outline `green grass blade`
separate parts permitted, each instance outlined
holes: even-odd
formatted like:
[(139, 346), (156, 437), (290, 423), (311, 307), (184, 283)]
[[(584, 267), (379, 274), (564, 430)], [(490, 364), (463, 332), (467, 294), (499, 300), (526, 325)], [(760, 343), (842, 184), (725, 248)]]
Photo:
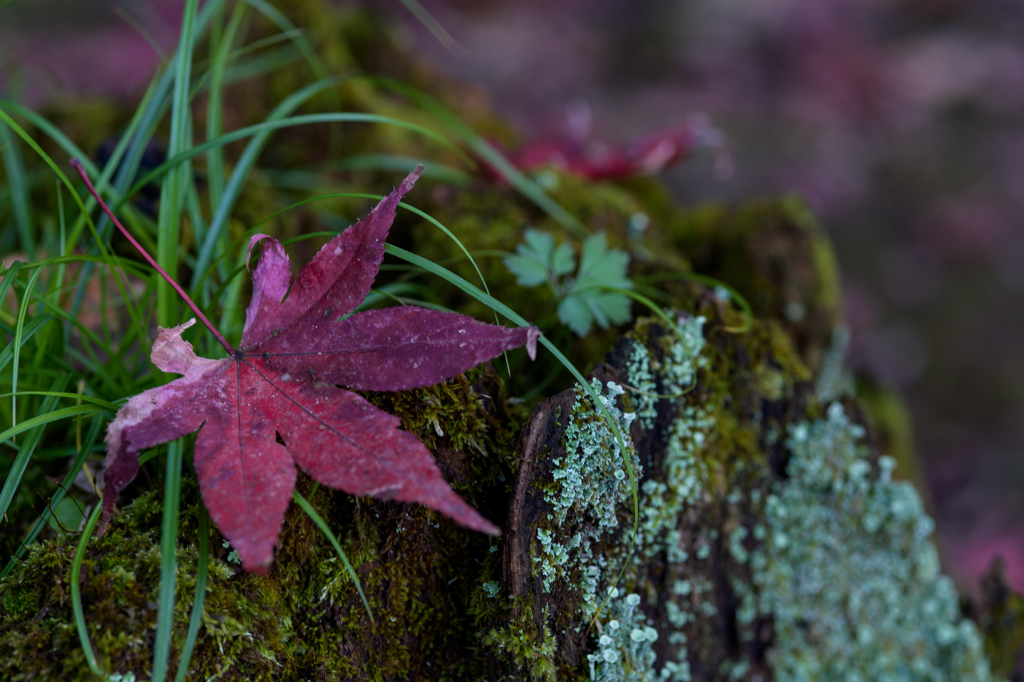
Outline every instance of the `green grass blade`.
[(438, 42), (450, 52), (462, 58), (469, 58), (469, 52), (453, 38), (438, 20), (416, 0), (399, 0), (417, 20), (431, 33)]
[[(474, 258), (459, 239), (447, 228), (432, 216), (417, 208), (400, 201), (400, 206), (410, 211), (426, 220), (439, 229), (456, 244), (470, 262), (480, 280), (487, 295), (490, 295), (490, 290), (484, 277)], [(504, 354), (506, 370), (511, 376), (511, 369), (509, 365), (507, 353)], [(495, 310), (494, 315), (495, 323), (498, 323), (498, 315)]]
[(15, 343), (22, 346), (30, 340), (39, 329), (49, 322), (55, 320), (54, 316), (44, 315), (33, 319), (22, 328), (20, 342), (13, 340), (0, 351), (0, 373), (4, 370), (9, 362), (14, 358)]
[[(0, 492), (0, 518), (4, 517), (35, 449), (38, 445), (47, 424), (43, 423), (33, 430), (22, 444)], [(43, 414), (51, 412), (60, 398), (48, 395), (43, 401), (40, 409)], [(65, 388), (70, 378), (67, 374), (61, 374), (53, 383), (51, 390), (59, 392)]]
[(93, 234), (101, 251), (101, 255), (105, 258), (115, 277), (115, 281), (134, 324), (141, 329), (146, 328), (138, 312), (129, 304), (131, 299), (127, 295), (126, 288), (114, 266), (114, 262), (101, 240), (94, 224), (88, 214), (88, 210), (72, 184), (64, 173), (51, 158), (16, 121), (11, 118), (4, 110), (0, 108), (0, 121), (4, 122), (28, 144), (44, 161), (55, 173), (74, 198)]
[[(96, 167), (89, 156), (54, 125), (44, 117), (35, 112), (9, 100), (0, 100), (0, 107), (19, 114), (49, 137), (65, 152), (70, 156), (78, 158), (94, 179), (94, 183), (98, 191), (116, 199), (119, 193), (116, 189), (112, 190), (108, 183), (110, 177), (120, 162), (140, 121), (141, 114), (147, 106), (157, 89), (155, 81), (147, 90), (139, 109), (133, 117), (121, 139), (116, 146), (106, 165), (102, 170)], [(85, 226), (84, 216), (77, 221), (71, 233), (70, 243), (75, 244)], [(101, 235), (104, 231), (105, 215), (96, 226)], [(90, 196), (85, 203), (90, 211), (95, 207), (95, 202)], [(121, 188), (122, 192), (127, 183), (123, 182)]]
[[(190, 147), (189, 133), (190, 127), (190, 92), (195, 23), (198, 0), (186, 0), (179, 42), (174, 61), (174, 87), (171, 110), (171, 123), (168, 156), (175, 156)], [(187, 159), (172, 168), (162, 183), (158, 215), (156, 260), (160, 267), (173, 278), (177, 279), (178, 263), (180, 219), (186, 186), (191, 180), (191, 165)], [(171, 327), (177, 320), (177, 295), (169, 283), (158, 278), (156, 287), (157, 321), (160, 326)], [(166, 673), (166, 660), (163, 671), (156, 665), (153, 680), (161, 682)]]
[(448, 150), (469, 161), (464, 152), (446, 137), (434, 131), (419, 125), (384, 115), (347, 112), (300, 115), (275, 121), (269, 121), (239, 129), (226, 134), (173, 156), (136, 182), (127, 194), (129, 198), (147, 184), (167, 173), (172, 169), (216, 146), (222, 146), (238, 140), (253, 136), (264, 131), (318, 123), (347, 122), (375, 123), (394, 126), (416, 132), (436, 142)]
[(120, 6), (115, 6), (112, 12), (130, 25), (136, 32), (140, 36), (144, 39), (162, 63), (167, 61), (167, 56), (162, 47), (156, 40), (148, 30), (125, 9)]
[[(630, 460), (622, 431), (590, 384), (561, 351), (545, 337), (541, 336), (538, 340), (574, 377), (593, 402), (602, 418), (613, 434), (623, 455), (624, 465), (629, 477), (632, 500), (634, 524), (628, 555), (615, 582), (619, 582), (624, 574), (634, 550), (638, 531), (639, 515), (639, 503), (636, 473)], [(422, 257), (390, 244), (385, 244), (385, 251), (444, 279), (519, 326), (531, 326), (527, 321), (504, 304), (483, 292), (454, 273)], [(608, 601), (607, 597), (598, 609), (598, 614)]]
[[(77, 157), (90, 172), (98, 191), (108, 193), (114, 203), (123, 193), (141, 160), (146, 145), (141, 142), (139, 130), (148, 131), (147, 136), (152, 134), (152, 124), (147, 124), (147, 117), (154, 108), (158, 109), (167, 96), (171, 82), (171, 71), (165, 71), (163, 75), (152, 81), (106, 165), (98, 174), (94, 173), (91, 161), (82, 155)], [(78, 316), (82, 303), (85, 299), (86, 288), (92, 277), (93, 265), (87, 263), (79, 273), (78, 283), (72, 296), (70, 310), (74, 318)], [(67, 244), (77, 244), (85, 227), (87, 214), (83, 212), (73, 224)], [(113, 227), (106, 215), (101, 214), (95, 230), (100, 236), (99, 240), (106, 241), (109, 232)], [(91, 195), (86, 198), (86, 206), (90, 214), (97, 204)], [(107, 183), (117, 169), (112, 189)], [(92, 250), (102, 249), (99, 245), (93, 245)], [(127, 153), (127, 160), (122, 161)]]
[[(383, 200), (383, 195), (368, 193), (340, 192), (338, 193), (330, 193), (304, 199), (274, 213), (262, 220), (247, 231), (246, 235), (254, 234), (257, 229), (270, 220), (289, 211), (301, 206), (321, 200), (331, 198), (364, 198), (376, 200)], [(470, 262), (480, 279), (485, 291), (489, 295), (489, 288), (475, 259), (460, 240), (446, 227), (430, 215), (414, 206), (401, 202), (398, 206), (413, 213), (430, 222), (452, 240)], [(303, 235), (306, 237), (314, 235)]]
[[(169, 100), (175, 75), (175, 69), (166, 69), (151, 86), (122, 138), (122, 142), (131, 141), (124, 161), (118, 169), (114, 185), (116, 193), (122, 197), (137, 173), (145, 150), (169, 104)], [(203, 6), (195, 23), (195, 35), (197, 39), (204, 35), (212, 19), (223, 5), (225, 0), (211, 0)], [(109, 162), (104, 171), (113, 170), (113, 165)], [(118, 199), (115, 205), (120, 206), (124, 199)], [(90, 211), (94, 204), (90, 203)]]
[(19, 361), (26, 316), (30, 305), (30, 298), (33, 288), (44, 269), (40, 268), (34, 272), (25, 288), (19, 310), (18, 318), (14, 333), (13, 348), (11, 390), (11, 402), (12, 426), (17, 424), (17, 392), (19, 376)]
[[(13, 101), (0, 99), (0, 107), (9, 112), (13, 112), (22, 117), (49, 137), (63, 150), (70, 156), (79, 158), (91, 176), (98, 176), (100, 172), (88, 155), (84, 152), (58, 128), (43, 116)], [(102, 184), (97, 181), (95, 186), (102, 191)]]
[[(9, 272), (13, 272), (15, 268), (26, 271), (49, 266), (74, 263), (113, 264), (121, 270), (131, 270), (133, 275), (142, 276), (149, 275), (152, 271), (147, 264), (115, 256), (106, 257), (94, 255), (75, 254), (73, 255), (57, 256), (28, 263), (16, 261)], [(0, 282), (0, 295), (6, 290), (2, 282)], [(0, 277), (6, 277), (6, 271)]]
[(669, 330), (673, 331), (677, 336), (681, 336), (677, 323), (666, 313), (662, 307), (649, 298), (635, 291), (616, 287), (604, 286), (598, 286), (596, 287), (584, 287), (576, 291), (582, 292), (594, 289), (620, 294), (632, 299), (645, 306), (662, 320), (666, 325)]
[(19, 272), (26, 264), (21, 261), (14, 261), (8, 269), (4, 273), (0, 281), (0, 307), (2, 307), (8, 292), (18, 276)]
[[(93, 344), (107, 351), (111, 351), (108, 345), (95, 332), (85, 325), (79, 320), (74, 318), (66, 311), (60, 308), (46, 297), (36, 299), (56, 317), (71, 325)], [(121, 340), (127, 341), (134, 337), (137, 338), (137, 335), (126, 334)], [(92, 355), (91, 346), (87, 346), (87, 352)], [(70, 348), (67, 352), (71, 352)]]
[[(125, 143), (124, 156), (117, 167), (111, 197), (113, 204), (120, 205), (138, 171), (147, 147), (167, 107), (173, 83), (174, 70), (167, 69), (154, 84), (137, 111), (129, 127), (123, 135), (118, 147)], [(105, 239), (109, 230), (113, 228), (106, 215), (102, 213), (100, 220), (104, 228), (100, 233)], [(111, 160), (104, 169), (104, 174), (112, 173), (115, 167), (112, 163), (116, 157), (112, 156)], [(90, 211), (95, 207), (95, 201), (90, 195), (89, 200)], [(77, 236), (73, 231), (72, 236)]]
[(207, 229), (200, 204), (200, 199), (195, 182), (189, 182), (187, 189), (187, 194), (185, 203), (193, 231), (193, 237), (196, 242), (200, 242), (204, 239)]
[(378, 77), (368, 77), (371, 81), (405, 96), (437, 118), (454, 134), (465, 142), (477, 157), (489, 165), (524, 196), (554, 219), (578, 238), (585, 239), (591, 233), (586, 226), (553, 199), (535, 182), (520, 171), (498, 150), (458, 117), (432, 98), (417, 89), (390, 79)]
[(3, 158), (9, 194), (19, 237), (21, 249), (31, 259), (35, 257), (36, 244), (30, 194), (31, 184), (27, 176), (20, 148), (8, 128), (0, 126), (0, 154)]
[[(248, 230), (243, 237), (238, 240), (218, 258), (215, 264), (227, 256), (228, 252), (233, 252), (238, 245), (265, 223), (282, 214), (297, 207), (324, 199), (331, 198), (367, 198), (377, 200), (383, 199), (382, 195), (366, 193), (329, 193), (305, 199), (295, 203), (268, 216)], [(400, 202), (399, 206), (427, 220), (445, 233), (459, 248), (470, 262), (475, 270), (485, 290), (489, 295), (489, 288), (473, 256), (456, 236), (441, 223), (428, 214), (413, 206)], [(221, 326), (225, 327), (228, 321), (233, 318), (235, 297), (230, 297), (231, 301), (225, 304), (222, 317)], [(223, 289), (227, 288), (228, 282), (241, 272), (243, 264), (239, 263), (229, 280), (222, 285)], [(198, 289), (203, 283), (209, 272), (197, 281), (193, 288)], [(302, 239), (321, 235), (317, 233), (304, 235)], [(322, 233), (332, 237), (334, 233)], [(244, 256), (244, 250), (239, 256)]]
[(157, 625), (154, 646), (153, 671), (152, 682), (162, 682), (166, 679), (172, 639), (177, 564), (176, 560), (177, 528), (183, 449), (182, 441), (178, 440), (168, 444), (163, 507), (161, 542), (161, 566), (158, 598)]
[(77, 405), (59, 409), (27, 419), (7, 429), (0, 433), (0, 443), (4, 442), (17, 435), (41, 425), (80, 415), (90, 415), (100, 413), (108, 413), (107, 409), (94, 405)]
[(676, 272), (672, 273), (662, 273), (637, 279), (641, 282), (655, 282), (667, 280), (677, 280), (692, 281), (714, 287), (720, 287), (727, 292), (744, 314), (745, 320), (743, 325), (739, 327), (726, 327), (722, 330), (731, 333), (746, 333), (752, 328), (754, 319), (752, 307), (744, 296), (731, 286), (713, 277), (687, 272)]
[[(474, 286), (459, 276), (429, 260), (391, 244), (385, 244), (386, 252), (444, 279), (490, 308), (519, 326), (533, 326), (522, 317), (506, 305)], [(622, 451), (626, 452), (625, 442), (621, 431), (587, 381), (571, 362), (545, 337), (541, 335), (539, 342), (560, 361), (581, 385), (597, 406), (608, 426), (615, 436)], [(634, 498), (634, 504), (637, 505), (635, 478), (631, 463), (626, 459), (626, 467), (630, 474)]]
[(78, 452), (63, 480), (48, 502), (47, 506), (31, 527), (8, 563), (0, 574), (0, 580), (7, 576), (24, 557), (29, 546), (34, 543), (38, 535), (48, 522), (53, 510), (62, 502), (94, 446), (106, 421), (102, 415), (94, 415), (83, 447)]
[[(295, 29), (293, 30), (285, 31), (265, 37), (250, 43), (246, 44), (242, 47), (230, 53), (229, 58), (234, 59), (259, 50), (265, 47), (292, 40), (295, 37), (302, 34), (302, 29)], [(299, 52), (293, 44), (287, 48), (289, 52)]]
[(393, 282), (377, 288), (373, 288), (363, 301), (353, 312), (359, 312), (369, 309), (386, 300), (392, 300), (404, 304), (410, 299), (405, 294), (414, 294), (420, 296), (422, 300), (427, 301), (432, 305), (440, 307), (435, 291), (428, 286), (412, 282)]
[(90, 641), (84, 615), (80, 589), (80, 581), (81, 569), (87, 545), (102, 512), (102, 505), (97, 505), (90, 516), (80, 539), (72, 566), (70, 580), (70, 589), (75, 625), (83, 650), (87, 664), (94, 675), (98, 677), (106, 678), (100, 668)]
[[(215, 139), (222, 134), (223, 93), (224, 75), (229, 59), (230, 52), (245, 14), (246, 4), (238, 3), (234, 9), (224, 32), (219, 38), (210, 72), (211, 77), (207, 110), (207, 140)], [(224, 185), (224, 163), (223, 148), (215, 147), (207, 153), (207, 172), (208, 190), (211, 206), (219, 205)]]
[[(103, 172), (97, 180), (96, 187), (102, 190), (108, 176), (117, 166), (117, 174), (115, 178), (111, 204), (119, 209), (124, 203), (127, 189), (137, 173), (149, 141), (153, 136), (160, 121), (170, 104), (169, 98), (176, 73), (175, 69), (167, 69), (153, 81)], [(196, 40), (206, 32), (212, 19), (224, 4), (224, 0), (211, 0), (204, 5), (195, 22), (195, 32)], [(87, 265), (83, 270), (83, 286), (77, 288), (71, 311), (77, 315), (84, 292), (84, 282), (92, 268)], [(76, 244), (83, 226), (80, 219), (73, 228), (69, 244)], [(93, 232), (104, 236), (96, 238), (101, 251), (105, 253), (103, 246), (106, 230), (97, 228)], [(99, 227), (109, 226), (106, 216), (101, 215)], [(89, 196), (87, 205), (90, 212), (95, 206), (95, 201)], [(124, 161), (117, 165), (121, 153), (125, 153)], [(126, 153), (122, 151), (124, 145), (128, 145)], [(138, 192), (136, 187), (131, 194)]]
[[(264, 0), (243, 0), (278, 26), (283, 32), (292, 34), (292, 41), (302, 54), (318, 80), (322, 80), (331, 76), (329, 71), (303, 33), (291, 21), (272, 5)], [(331, 103), (333, 109), (340, 109), (340, 102), (335, 93)]]
[(204, 506), (200, 505), (198, 534), (199, 538), (199, 548), (194, 599), (185, 643), (181, 653), (175, 678), (175, 682), (184, 682), (188, 674), (188, 667), (195, 645), (202, 622), (202, 618), (208, 574), (209, 548), (209, 519), (208, 514)]
[(390, 154), (352, 154), (330, 162), (321, 167), (323, 170), (338, 171), (363, 170), (392, 171), (404, 173), (409, 173), (418, 165), (424, 165), (423, 177), (433, 177), (439, 181), (458, 186), (464, 186), (470, 183), (472, 176), (464, 171), (447, 165), (409, 156)]
[[(224, 84), (227, 85), (254, 79), (284, 68), (300, 60), (302, 56), (294, 46), (287, 45), (254, 57), (243, 60), (231, 65), (226, 69), (224, 77)], [(195, 88), (194, 94), (201, 94), (208, 86), (208, 80), (204, 78)], [(235, 53), (246, 52), (246, 48)]]
[[(59, 244), (59, 257), (65, 256), (67, 251), (66, 230), (66, 224), (63, 197), (63, 188), (58, 179), (55, 183), (58, 204)], [(51, 283), (51, 288), (57, 292), (59, 292), (63, 285), (66, 266), (62, 264), (57, 267), (57, 273), (54, 279)]]
[[(46, 391), (21, 391), (18, 395), (25, 396), (51, 396), (58, 399), (63, 399), (76, 400), (100, 407), (109, 412), (116, 412), (119, 408), (116, 404), (103, 399), (88, 395), (79, 393), (73, 393), (56, 390), (50, 390)], [(10, 393), (0, 394), (0, 397), (8, 397)]]
[[(192, 291), (205, 273), (221, 235), (227, 224), (228, 219), (251, 169), (255, 164), (272, 131), (266, 130), (258, 133), (250, 140), (235, 166), (228, 182), (224, 189), (221, 200), (212, 219), (204, 241), (199, 251), (193, 273)], [(271, 111), (265, 122), (282, 120), (315, 95), (341, 81), (341, 76), (316, 82), (288, 96)]]
[(315, 510), (305, 497), (300, 494), (297, 490), (293, 490), (293, 499), (305, 512), (331, 543), (342, 562), (346, 571), (352, 579), (372, 623), (375, 623), (369, 603), (365, 595), (358, 577), (336, 537), (320, 514)]

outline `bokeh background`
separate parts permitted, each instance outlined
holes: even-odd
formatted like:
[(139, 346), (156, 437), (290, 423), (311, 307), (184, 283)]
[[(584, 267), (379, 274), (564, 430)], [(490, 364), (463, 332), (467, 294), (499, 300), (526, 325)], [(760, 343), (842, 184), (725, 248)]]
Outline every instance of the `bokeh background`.
[[(398, 40), (435, 68), (483, 89), (496, 110), (530, 136), (557, 136), (587, 111), (595, 139), (624, 144), (647, 132), (680, 126), (700, 112), (727, 136), (733, 171), (726, 179), (716, 172), (716, 155), (703, 153), (661, 174), (681, 202), (738, 201), (792, 191), (806, 197), (833, 238), (842, 268), (851, 337), (849, 363), (905, 395), (914, 421), (914, 433), (947, 567), (965, 589), (971, 589), (996, 555), (1004, 557), (1012, 585), (1024, 589), (1024, 303), (1024, 1), (1004, 0), (421, 0), (458, 45), (443, 44), (398, 0), (365, 1), (364, 5), (385, 16)], [(19, 0), (0, 8), (0, 87), (34, 104), (76, 93), (135, 99), (176, 39), (182, 0)]]

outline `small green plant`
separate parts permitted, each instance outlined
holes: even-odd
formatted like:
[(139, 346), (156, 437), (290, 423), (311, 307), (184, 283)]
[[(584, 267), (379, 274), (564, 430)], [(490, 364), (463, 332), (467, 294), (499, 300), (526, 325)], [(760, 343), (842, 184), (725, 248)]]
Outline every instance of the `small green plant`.
[[(619, 249), (609, 248), (604, 233), (593, 234), (584, 241), (578, 271), (572, 247), (566, 243), (555, 246), (554, 239), (549, 233), (527, 228), (523, 243), (517, 246), (516, 253), (505, 257), (504, 264), (516, 277), (518, 284), (525, 287), (534, 287), (546, 283), (559, 299), (557, 311), (559, 320), (581, 337), (586, 336), (596, 324), (603, 329), (628, 322), (631, 317), (631, 298), (623, 292), (633, 289), (633, 283), (627, 276), (629, 255)], [(575, 277), (569, 276), (576, 269)]]

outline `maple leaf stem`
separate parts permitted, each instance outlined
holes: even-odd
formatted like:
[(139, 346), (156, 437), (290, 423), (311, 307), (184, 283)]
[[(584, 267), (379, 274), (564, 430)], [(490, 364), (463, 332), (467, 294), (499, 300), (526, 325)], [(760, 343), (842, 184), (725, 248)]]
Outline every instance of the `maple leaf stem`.
[(86, 170), (77, 158), (73, 158), (68, 162), (81, 176), (87, 187), (100, 206), (112, 222), (156, 271), (165, 279), (210, 331), (221, 345), (225, 348), (230, 356), (234, 356), (236, 352), (234, 348), (213, 325), (197, 305), (184, 290), (153, 258), (137, 241), (114, 215), (95, 189), (89, 178)]

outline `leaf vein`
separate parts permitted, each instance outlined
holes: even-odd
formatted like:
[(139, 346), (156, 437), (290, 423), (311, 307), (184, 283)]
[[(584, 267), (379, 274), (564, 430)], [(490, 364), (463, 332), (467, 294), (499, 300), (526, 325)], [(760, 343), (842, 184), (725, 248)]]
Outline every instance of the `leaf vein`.
[(268, 377), (256, 367), (250, 363), (243, 357), (241, 361), (244, 362), (265, 380), (271, 387), (277, 391), (296, 407), (310, 416), (321, 425), (363, 452), (368, 454), (366, 450), (355, 441), (327, 422), (298, 401), (278, 386)]

